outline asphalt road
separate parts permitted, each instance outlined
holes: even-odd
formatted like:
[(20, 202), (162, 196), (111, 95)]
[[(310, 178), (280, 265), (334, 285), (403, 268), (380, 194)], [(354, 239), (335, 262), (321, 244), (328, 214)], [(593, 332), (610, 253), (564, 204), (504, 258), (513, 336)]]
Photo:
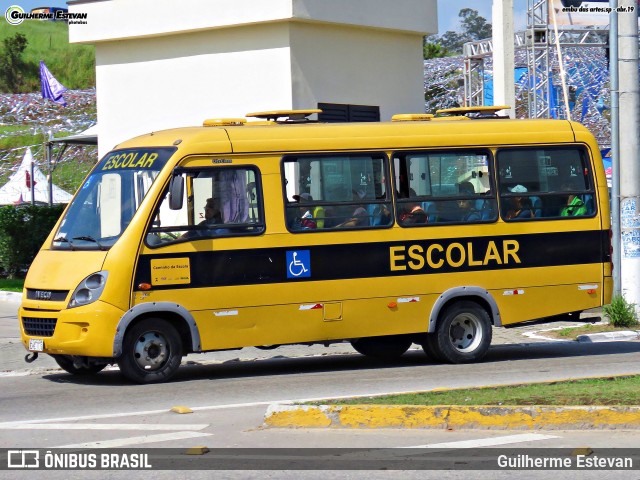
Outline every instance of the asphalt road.
[[(410, 430), (280, 429), (264, 428), (261, 421), (269, 404), (280, 402), (494, 384), (505, 384), (593, 376), (640, 373), (640, 341), (583, 344), (532, 339), (512, 330), (492, 347), (485, 361), (474, 365), (444, 365), (432, 363), (420, 350), (413, 350), (394, 363), (380, 363), (354, 353), (348, 344), (325, 349), (321, 347), (289, 347), (266, 352), (250, 350), (191, 356), (172, 382), (159, 385), (131, 385), (114, 368), (89, 378), (74, 377), (43, 363), (51, 360), (45, 355), (29, 366), (22, 361), (25, 351), (16, 339), (15, 306), (0, 302), (0, 392), (0, 448), (152, 448), (156, 447), (185, 449), (200, 445), (210, 448), (318, 448), (389, 448), (426, 446), (448, 450), (490, 446), (510, 449), (604, 447), (635, 447), (640, 445), (640, 434), (634, 431), (549, 431), (454, 431)], [(547, 478), (550, 472), (535, 471), (521, 472), (420, 471), (406, 472), (315, 471), (287, 472), (280, 470), (188, 473), (189, 478), (368, 478), (440, 478), (522, 478)], [(562, 478), (639, 478), (622, 471), (565, 471)], [(44, 478), (106, 478), (98, 472), (46, 472)], [(108, 478), (147, 478), (149, 472), (109, 472)], [(27, 478), (27, 474), (8, 472), (0, 470), (0, 478)], [(154, 478), (175, 478), (175, 471), (153, 471)], [(192, 413), (181, 414), (170, 411), (175, 406), (189, 407)], [(7, 362), (16, 362), (17, 369), (6, 369)]]

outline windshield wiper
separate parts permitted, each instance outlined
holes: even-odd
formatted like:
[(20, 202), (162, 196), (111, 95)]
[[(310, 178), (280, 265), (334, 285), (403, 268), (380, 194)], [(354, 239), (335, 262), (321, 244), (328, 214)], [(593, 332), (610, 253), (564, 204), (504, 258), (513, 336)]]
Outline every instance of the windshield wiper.
[(61, 242), (70, 243), (70, 242), (66, 237), (62, 237), (62, 236), (53, 240), (53, 242)]
[(87, 241), (93, 242), (97, 244), (100, 250), (106, 250), (106, 246), (105, 248), (99, 241), (94, 238), (90, 236), (76, 236), (78, 237), (73, 237), (72, 240), (76, 240)]

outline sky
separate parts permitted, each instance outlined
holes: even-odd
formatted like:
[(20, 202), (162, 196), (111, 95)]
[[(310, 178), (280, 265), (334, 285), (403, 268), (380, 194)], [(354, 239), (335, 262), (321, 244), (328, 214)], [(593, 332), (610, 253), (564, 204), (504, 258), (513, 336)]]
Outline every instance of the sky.
[[(471, 8), (476, 10), (489, 22), (491, 22), (491, 14), (492, 0), (437, 0), (438, 10), (439, 35), (449, 30), (460, 31), (460, 24), (458, 14), (463, 8)], [(20, 5), (25, 11), (29, 11), (33, 8), (43, 6), (66, 7), (66, 0), (0, 0), (0, 12), (3, 16), (7, 8), (12, 5)], [(524, 30), (526, 23), (526, 8), (527, 0), (513, 0), (514, 5), (515, 25), (516, 31)]]
[[(470, 8), (478, 11), (479, 15), (485, 18), (491, 24), (491, 13), (493, 0), (437, 0), (438, 10), (438, 26), (440, 35), (449, 30), (460, 31), (460, 19), (457, 14), (464, 8)], [(526, 18), (527, 0), (513, 0), (514, 8), (514, 16), (515, 30), (520, 31), (524, 30), (526, 26)]]

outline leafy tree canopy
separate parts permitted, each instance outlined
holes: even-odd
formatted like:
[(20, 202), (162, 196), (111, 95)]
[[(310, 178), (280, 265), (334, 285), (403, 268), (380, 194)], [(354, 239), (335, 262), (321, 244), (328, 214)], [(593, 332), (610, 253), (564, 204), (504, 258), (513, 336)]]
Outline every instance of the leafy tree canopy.
[(19, 32), (14, 36), (3, 39), (4, 48), (0, 53), (0, 84), (10, 91), (17, 90), (22, 82), (22, 71), (25, 65), (22, 56), (28, 44), (27, 38)]
[[(434, 35), (425, 38), (424, 47), (424, 59), (436, 58), (452, 54), (461, 54), (463, 43), (477, 41), (492, 37), (492, 27), (485, 18), (479, 15), (478, 11), (470, 8), (463, 8), (458, 14), (460, 21), (462, 32), (448, 31), (441, 35)], [(432, 47), (439, 44), (440, 48)]]

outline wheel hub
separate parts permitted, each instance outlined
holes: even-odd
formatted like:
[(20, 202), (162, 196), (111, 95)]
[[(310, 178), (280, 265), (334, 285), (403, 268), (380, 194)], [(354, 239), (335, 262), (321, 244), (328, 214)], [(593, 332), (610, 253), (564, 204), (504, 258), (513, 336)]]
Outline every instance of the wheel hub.
[(167, 342), (163, 335), (158, 332), (147, 332), (138, 338), (134, 350), (134, 357), (138, 365), (145, 370), (154, 370), (160, 368), (168, 357), (169, 352), (167, 346)]
[(482, 340), (482, 330), (479, 319), (472, 315), (465, 314), (456, 317), (451, 324), (449, 331), (450, 340), (453, 346), (460, 352), (472, 351), (479, 345)]

